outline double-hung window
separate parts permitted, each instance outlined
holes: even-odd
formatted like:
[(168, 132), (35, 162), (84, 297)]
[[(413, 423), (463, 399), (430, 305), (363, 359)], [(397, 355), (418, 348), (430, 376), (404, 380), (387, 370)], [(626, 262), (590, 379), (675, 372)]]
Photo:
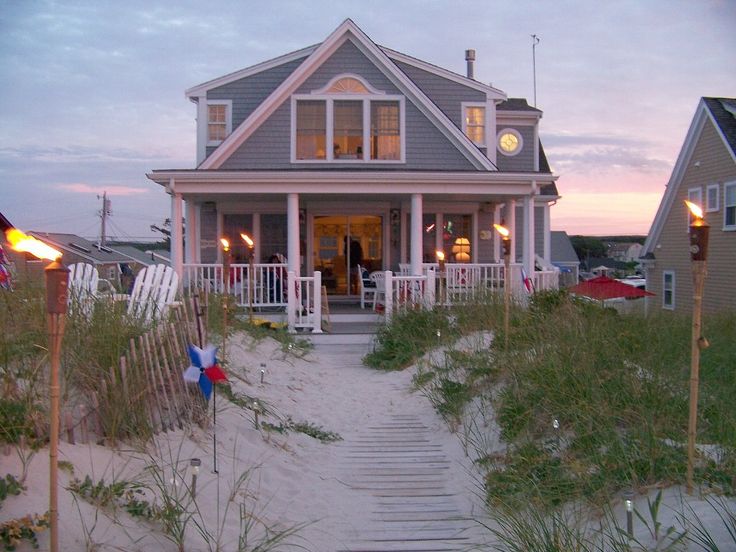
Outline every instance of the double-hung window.
[(325, 87), (310, 94), (297, 94), (292, 97), (292, 162), (339, 162), (354, 163), (377, 162), (404, 162), (404, 129), (403, 97), (386, 94), (371, 87), (359, 77), (343, 75), (335, 78)]
[(220, 100), (207, 101), (207, 145), (218, 145), (231, 133), (231, 117), (232, 103), (228, 100)]
[(463, 103), (463, 131), (474, 144), (480, 147), (486, 147), (486, 112), (485, 105), (477, 104)]
[(736, 230), (736, 181), (724, 184), (724, 230)]
[(663, 271), (663, 290), (662, 294), (663, 300), (663, 309), (673, 310), (675, 307), (675, 275), (674, 271)]
[[(688, 189), (688, 200), (703, 209), (702, 194), (702, 188), (700, 187)], [(688, 228), (694, 222), (695, 218), (693, 214), (688, 210), (687, 220)]]
[(719, 184), (712, 184), (707, 186), (706, 191), (706, 212), (716, 212), (720, 209), (719, 200), (720, 191)]

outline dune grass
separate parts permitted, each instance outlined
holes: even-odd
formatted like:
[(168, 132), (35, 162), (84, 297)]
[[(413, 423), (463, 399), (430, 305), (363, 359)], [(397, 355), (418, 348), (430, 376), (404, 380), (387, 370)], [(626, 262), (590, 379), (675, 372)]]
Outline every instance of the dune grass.
[[(431, 329), (445, 326), (448, 337), (486, 330), (496, 333), (492, 346), (481, 350), (451, 350), (422, 368), (414, 379), (447, 420), (467, 429), (479, 413), (469, 405), (488, 404), (506, 450), (487, 450), (479, 444), (493, 440), (474, 439), (473, 459), (483, 468), (488, 502), (518, 507), (532, 503), (551, 508), (581, 498), (602, 505), (622, 489), (681, 483), (685, 478), (690, 351), (690, 317), (669, 314), (644, 318), (574, 301), (563, 292), (535, 294), (528, 308), (513, 307), (508, 350), (503, 350), (502, 310), (496, 297), (447, 310), (443, 309), (427, 313), (409, 312), (394, 320), (378, 337), (377, 349), (366, 359), (373, 367), (398, 368), (410, 364), (439, 343)], [(704, 332), (712, 346), (702, 352), (698, 431), (698, 444), (711, 444), (714, 455), (701, 457), (695, 471), (698, 482), (722, 492), (733, 493), (736, 483), (736, 380), (733, 376), (736, 356), (736, 314), (704, 317)]]

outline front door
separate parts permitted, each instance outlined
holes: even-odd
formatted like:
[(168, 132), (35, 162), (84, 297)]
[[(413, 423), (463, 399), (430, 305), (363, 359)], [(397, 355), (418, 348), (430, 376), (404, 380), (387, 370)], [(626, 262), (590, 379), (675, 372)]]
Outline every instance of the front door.
[(383, 263), (382, 238), (382, 217), (371, 215), (317, 215), (314, 217), (313, 256), (314, 270), (322, 271), (322, 282), (330, 295), (357, 295), (359, 290), (357, 265), (360, 265), (368, 271), (381, 270)]

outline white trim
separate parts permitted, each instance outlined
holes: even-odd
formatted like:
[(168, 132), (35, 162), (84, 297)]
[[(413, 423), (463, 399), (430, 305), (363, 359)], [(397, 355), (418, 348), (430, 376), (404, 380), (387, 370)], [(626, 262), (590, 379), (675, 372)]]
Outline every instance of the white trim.
[[(522, 135), (515, 129), (510, 127), (506, 127), (497, 132), (496, 139), (496, 147), (497, 151), (503, 155), (508, 157), (512, 157), (518, 155), (522, 150), (524, 145), (524, 141)], [(518, 140), (518, 144), (517, 148), (513, 152), (509, 152), (505, 150), (501, 147), (500, 142), (501, 137), (506, 134), (511, 134), (515, 136)]]
[(207, 100), (205, 114), (206, 112), (205, 125), (206, 146), (210, 147), (213, 146), (218, 146), (225, 141), (223, 140), (209, 140), (209, 127), (210, 123), (209, 118), (209, 107), (212, 106), (223, 105), (226, 107), (225, 120), (225, 130), (226, 138), (232, 133), (232, 100)]
[[(702, 186), (688, 188), (687, 193), (687, 200), (695, 204), (699, 207), (704, 210), (703, 197), (703, 193)], [(686, 215), (686, 232), (690, 233), (689, 232), (689, 228), (693, 220), (692, 217), (693, 217), (687, 209), (683, 207), (683, 211)]]
[[(705, 201), (705, 212), (716, 212), (720, 210), (720, 186), (717, 182), (716, 184), (710, 184), (706, 186)], [(710, 191), (715, 189), (715, 199), (714, 204), (711, 204), (710, 197)]]
[(733, 151), (703, 98), (701, 98), (667, 185), (661, 202), (652, 224), (642, 252), (642, 256), (648, 253), (654, 253), (668, 215), (677, 196), (677, 191), (687, 169), (696, 145), (700, 139), (704, 123), (709, 120), (721, 138), (724, 146), (736, 163), (736, 152)]
[[(662, 273), (662, 308), (668, 310), (674, 310), (676, 301), (676, 282), (675, 271), (671, 270), (664, 270)], [(666, 303), (666, 275), (671, 275), (671, 279), (672, 283), (671, 288), (671, 303), (669, 304)]]
[(407, 55), (383, 46), (377, 46), (392, 60), (399, 61), (431, 73), (435, 75), (452, 81), (465, 86), (484, 92), (488, 95), (488, 99), (503, 101), (507, 99), (507, 95), (501, 90), (489, 85), (486, 85), (480, 82), (462, 75)]
[[(733, 225), (726, 225), (726, 217), (728, 212), (728, 208), (735, 206), (727, 204), (727, 193), (728, 189), (732, 187), (736, 187), (736, 181), (728, 181), (730, 182), (725, 182), (723, 187), (724, 191), (723, 209), (724, 213), (723, 218), (723, 231), (736, 231), (736, 220)], [(736, 214), (734, 218), (736, 219)]]
[[(331, 79), (324, 87), (315, 90), (310, 93), (313, 95), (326, 95), (332, 97), (338, 97), (347, 96), (351, 98), (359, 96), (363, 97), (367, 95), (382, 95), (386, 93), (377, 89), (371, 85), (360, 75), (353, 73), (341, 73)], [(368, 90), (368, 94), (362, 93), (358, 94), (345, 92), (344, 93), (334, 92), (329, 92), (329, 89), (338, 81), (345, 78), (349, 78), (357, 80)]]
[(185, 96), (191, 99), (205, 95), (207, 91), (241, 79), (279, 66), (301, 58), (309, 56), (319, 45), (313, 45), (284, 55), (272, 59), (225, 75), (200, 84), (190, 88), (185, 91)]
[(264, 123), (283, 102), (325, 61), (347, 40), (351, 40), (364, 55), (384, 71), (386, 75), (442, 133), (466, 158), (477, 170), (496, 171), (495, 167), (445, 114), (360, 30), (351, 20), (347, 19), (290, 75), (286, 78), (210, 156), (199, 167), (203, 169), (218, 169), (260, 125)]
[(487, 102), (461, 102), (461, 127), (463, 132), (467, 137), (467, 115), (466, 113), (468, 108), (482, 108), (484, 116), (483, 124), (484, 130), (484, 139), (482, 143), (472, 142), (479, 147), (487, 147), (489, 131), (488, 119), (489, 115), (487, 107)]
[[(291, 96), (290, 109), (291, 113), (290, 160), (292, 164), (402, 164), (406, 164), (406, 148), (405, 97), (398, 95), (389, 95), (381, 92), (374, 94), (295, 94)], [(334, 152), (328, 145), (334, 143), (334, 100), (363, 101), (363, 159), (334, 159)], [(296, 120), (297, 101), (326, 101), (326, 133), (325, 137), (326, 151), (326, 159), (300, 159), (296, 157), (297, 124)], [(400, 158), (395, 160), (387, 159), (371, 159), (370, 143), (371, 107), (372, 101), (396, 101), (399, 105)]]

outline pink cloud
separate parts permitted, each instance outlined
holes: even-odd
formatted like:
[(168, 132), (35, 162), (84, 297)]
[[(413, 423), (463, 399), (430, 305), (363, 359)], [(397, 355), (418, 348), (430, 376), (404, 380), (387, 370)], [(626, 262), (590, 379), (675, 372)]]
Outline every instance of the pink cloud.
[(83, 183), (74, 183), (70, 184), (60, 184), (56, 186), (57, 188), (75, 193), (84, 193), (101, 195), (103, 192), (107, 192), (107, 196), (126, 196), (147, 193), (150, 191), (148, 189), (142, 188), (126, 186), (94, 186)]

